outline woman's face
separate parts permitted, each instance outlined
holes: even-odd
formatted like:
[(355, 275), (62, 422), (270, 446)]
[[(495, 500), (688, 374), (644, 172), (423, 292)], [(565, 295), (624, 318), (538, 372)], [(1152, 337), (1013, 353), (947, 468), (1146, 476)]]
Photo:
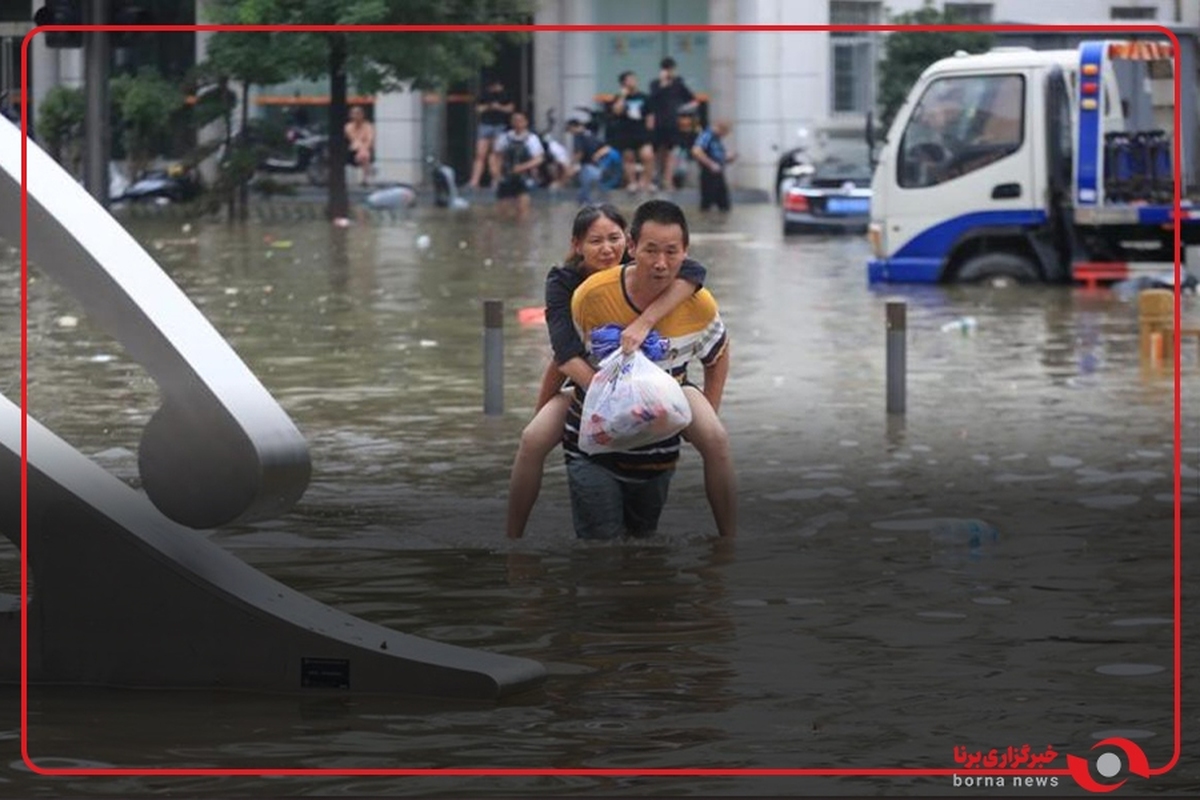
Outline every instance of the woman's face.
[(575, 252), (582, 258), (581, 265), (586, 274), (619, 265), (624, 254), (626, 243), (625, 233), (619, 225), (605, 216), (601, 216), (590, 226), (582, 239), (574, 242)]

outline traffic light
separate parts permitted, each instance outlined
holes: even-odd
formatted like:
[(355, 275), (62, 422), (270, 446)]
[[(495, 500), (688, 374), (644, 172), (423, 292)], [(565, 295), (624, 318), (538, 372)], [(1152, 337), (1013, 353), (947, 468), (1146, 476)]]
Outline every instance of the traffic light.
[[(143, 5), (132, 2), (122, 3), (117, 0), (112, 15), (112, 25), (153, 25), (156, 21), (154, 14)], [(111, 43), (114, 48), (131, 47), (137, 40), (138, 35), (134, 32), (111, 32)]]
[[(49, 25), (75, 25), (82, 24), (80, 7), (76, 0), (46, 0), (45, 5), (34, 14), (34, 22), (36, 26)], [(78, 48), (82, 46), (82, 32), (66, 32), (56, 31), (44, 34), (46, 46), (52, 48)]]
[[(35, 25), (74, 25), (85, 24), (81, 12), (80, 0), (45, 0), (45, 5), (34, 14)], [(153, 12), (146, 7), (145, 1), (111, 0), (108, 24), (121, 25), (150, 25), (156, 22)], [(77, 48), (82, 46), (84, 36), (79, 32), (50, 32), (45, 34), (46, 46), (53, 48)], [(127, 32), (112, 32), (110, 41), (113, 48), (128, 47), (134, 43), (136, 34)]]

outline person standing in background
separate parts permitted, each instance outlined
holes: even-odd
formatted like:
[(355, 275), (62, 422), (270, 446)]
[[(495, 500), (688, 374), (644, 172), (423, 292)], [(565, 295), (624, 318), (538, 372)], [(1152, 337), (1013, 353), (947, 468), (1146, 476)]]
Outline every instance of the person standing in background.
[[(484, 168), (496, 139), (508, 130), (515, 105), (500, 80), (494, 79), (489, 82), (476, 105), (476, 109), (479, 116), (474, 161), (468, 185), (471, 189), (478, 189), (482, 177)], [(492, 174), (493, 181), (498, 180), (498, 175)]]
[(666, 57), (661, 61), (659, 77), (651, 82), (648, 102), (649, 110), (647, 122), (659, 170), (658, 186), (669, 187), (675, 170), (675, 150), (685, 143), (679, 127), (679, 118), (681, 113), (696, 107), (695, 95), (676, 72), (676, 62), (672, 57)]
[[(650, 133), (647, 128), (648, 96), (639, 90), (635, 73), (626, 70), (619, 77), (619, 90), (610, 106), (610, 113), (613, 119), (613, 133), (607, 137), (612, 147), (622, 154), (627, 188), (630, 192), (650, 190), (654, 169), (654, 150), (650, 140)], [(640, 180), (637, 172), (639, 164), (641, 168)]]
[(726, 165), (735, 160), (736, 154), (727, 152), (724, 143), (723, 138), (729, 134), (732, 126), (728, 120), (722, 119), (696, 137), (690, 153), (700, 166), (700, 211), (706, 211), (714, 205), (720, 210), (726, 212), (730, 210), (730, 199), (728, 187), (724, 172)]
[(530, 206), (529, 187), (536, 177), (536, 171), (544, 161), (545, 151), (538, 136), (529, 129), (527, 116), (518, 110), (511, 115), (511, 129), (503, 133), (496, 139), (495, 148), (491, 155), (491, 172), (496, 178), (496, 194), (498, 210), (503, 215), (511, 208), (519, 221), (527, 216)]

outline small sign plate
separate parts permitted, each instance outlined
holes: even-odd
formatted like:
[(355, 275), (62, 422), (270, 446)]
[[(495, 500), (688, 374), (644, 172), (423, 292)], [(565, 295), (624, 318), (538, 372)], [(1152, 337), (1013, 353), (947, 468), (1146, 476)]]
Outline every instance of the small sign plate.
[(349, 682), (350, 662), (346, 659), (316, 658), (302, 657), (301, 662), (301, 687), (306, 688), (324, 688), (349, 689)]

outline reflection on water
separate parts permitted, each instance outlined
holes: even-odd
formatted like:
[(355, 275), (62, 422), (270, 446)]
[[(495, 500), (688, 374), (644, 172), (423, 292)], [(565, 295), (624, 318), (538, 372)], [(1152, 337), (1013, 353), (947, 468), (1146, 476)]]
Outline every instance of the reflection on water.
[[(864, 286), (865, 246), (857, 239), (780, 240), (774, 208), (740, 207), (726, 220), (696, 217), (692, 253), (706, 263), (732, 337), (733, 366), (723, 408), (740, 472), (743, 534), (734, 545), (712, 541), (698, 457), (685, 453), (658, 539), (646, 543), (585, 544), (572, 537), (561, 457), (553, 455), (527, 539), (510, 545), (501, 533), (507, 469), (549, 351), (544, 328), (518, 325), (516, 309), (539, 304), (545, 270), (563, 254), (572, 208), (542, 208), (524, 228), (496, 224), (481, 210), (453, 216), (426, 208), (411, 220), (343, 230), (305, 224), (235, 227), (138, 222), (134, 232), (276, 396), (312, 444), (314, 482), (296, 509), (282, 519), (204, 533), (279, 580), (360, 617), (420, 636), (542, 660), (552, 676), (543, 690), (495, 707), (430, 704), (394, 697), (296, 696), (35, 689), (31, 696), (30, 751), (44, 765), (248, 767), (951, 767), (954, 745), (986, 748), (1025, 744), (1079, 754), (1114, 730), (1137, 740), (1157, 766), (1172, 752), (1172, 415), (1170, 374), (1139, 367), (1133, 311), (1102, 291)], [(32, 415), (136, 487), (136, 442), (158, 399), (154, 382), (35, 269), (29, 288), (29, 405)], [(0, 778), (18, 794), (250, 793), (407, 794), (728, 792), (743, 793), (950, 792), (949, 781), (551, 778), (44, 779), (29, 774), (17, 755), (18, 706), (16, 692), (0, 695), (9, 761)], [(908, 301), (908, 415), (901, 421), (884, 415), (884, 303), (897, 295)], [(505, 415), (482, 415), (482, 301), (505, 302)], [(18, 397), (19, 278), (13, 251), (1, 256), (4, 394)], [(1185, 527), (1200, 491), (1196, 420), (1185, 415), (1182, 477)], [(1195, 791), (1200, 769), (1186, 765), (1146, 785), (1153, 791)], [(17, 555), (6, 542), (0, 550), (0, 590), (17, 591)], [(1191, 348), (1183, 353), (1185, 408), (1200, 367)], [(943, 324), (968, 314), (978, 321), (973, 334), (942, 333)], [(996, 531), (978, 542), (954, 534), (970, 519)]]

